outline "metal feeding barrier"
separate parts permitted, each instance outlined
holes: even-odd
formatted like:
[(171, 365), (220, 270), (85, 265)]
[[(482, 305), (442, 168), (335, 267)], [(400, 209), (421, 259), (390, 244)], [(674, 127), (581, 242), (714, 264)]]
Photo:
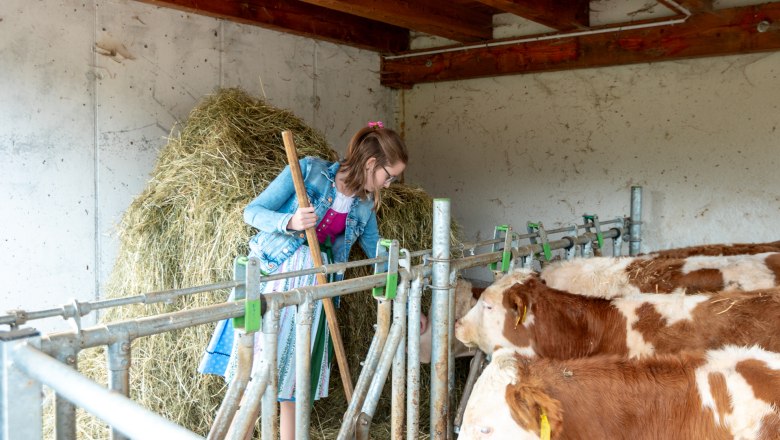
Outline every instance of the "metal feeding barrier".
[[(474, 359), (458, 408), (454, 404), (454, 359), (451, 351), (454, 320), (454, 285), (460, 271), (487, 265), (497, 272), (506, 272), (517, 266), (533, 267), (537, 260), (541, 266), (553, 259), (553, 251), (561, 250), (563, 259), (600, 254), (607, 240), (612, 240), (612, 254), (618, 256), (627, 237), (630, 255), (638, 255), (641, 238), (641, 187), (631, 188), (631, 216), (603, 221), (593, 214), (583, 215), (583, 224), (548, 230), (541, 221), (526, 223), (524, 234), (516, 233), (510, 225), (498, 225), (492, 240), (462, 244), (455, 251), (464, 255), (454, 259), (450, 247), (450, 200), (434, 199), (432, 249), (412, 252), (400, 248), (397, 240), (380, 240), (376, 258), (356, 262), (331, 264), (295, 272), (262, 276), (256, 259), (236, 259), (233, 281), (92, 302), (73, 302), (57, 308), (31, 312), (16, 310), (0, 317), (0, 325), (9, 325), (8, 331), (0, 331), (0, 401), (0, 437), (9, 440), (33, 440), (42, 438), (42, 384), (55, 391), (55, 430), (57, 440), (76, 439), (76, 406), (84, 409), (112, 426), (112, 439), (135, 438), (192, 439), (200, 436), (146, 409), (128, 398), (133, 340), (152, 335), (233, 318), (237, 345), (237, 370), (207, 437), (211, 439), (245, 439), (260, 415), (262, 439), (274, 439), (277, 431), (277, 403), (276, 350), (281, 308), (297, 305), (296, 347), (310, 347), (313, 306), (317, 300), (371, 291), (377, 302), (377, 319), (374, 335), (340, 427), (338, 439), (367, 439), (381, 393), (390, 375), (392, 391), (391, 439), (404, 439), (418, 439), (420, 430), (420, 371), (419, 350), (421, 301), (425, 287), (432, 291), (431, 316), (432, 334), (430, 411), (430, 434), (432, 439), (448, 439), (458, 431), (468, 395), (485, 360), (480, 351)], [(232, 288), (230, 301), (220, 304), (82, 328), (80, 318), (96, 310), (131, 304), (147, 304), (173, 300), (179, 296)], [(347, 268), (374, 265), (374, 275), (261, 295), (262, 282), (305, 275), (340, 273)], [(308, 440), (311, 405), (310, 374), (311, 352), (296, 349), (296, 438)], [(102, 346), (107, 347), (108, 386), (101, 385), (77, 372), (77, 357), (80, 350)], [(70, 331), (41, 335), (35, 329), (22, 327), (30, 321), (58, 316), (72, 320), (76, 327)], [(260, 332), (266, 348), (261, 358), (253, 358), (255, 333)], [(420, 264), (412, 265), (414, 258), (423, 260)]]

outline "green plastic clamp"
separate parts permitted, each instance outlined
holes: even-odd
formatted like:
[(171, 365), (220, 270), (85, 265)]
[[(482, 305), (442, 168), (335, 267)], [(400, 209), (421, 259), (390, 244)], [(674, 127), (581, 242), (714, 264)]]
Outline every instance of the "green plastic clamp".
[[(529, 233), (537, 233), (541, 243), (543, 251), (546, 261), (550, 261), (552, 258), (552, 254), (550, 245), (548, 240), (547, 235), (542, 222), (537, 223), (527, 222), (527, 228)], [(531, 242), (536, 244), (536, 239), (532, 237)]]
[(393, 240), (387, 239), (380, 239), (377, 245), (377, 256), (381, 255), (388, 255), (388, 268), (386, 280), (384, 287), (374, 287), (372, 290), (372, 296), (377, 299), (392, 300), (397, 296), (398, 274), (398, 256), (397, 245), (393, 247)]
[(600, 229), (600, 223), (599, 225), (598, 215), (588, 215), (583, 215), (584, 222), (587, 228), (588, 222), (589, 222), (593, 225), (596, 231), (597, 238), (597, 242), (600, 249), (603, 248), (603, 242), (604, 242), (602, 233)]
[[(504, 232), (505, 241), (502, 255), (501, 268), (501, 272), (508, 272), (510, 265), (512, 255), (511, 254), (511, 244), (512, 228), (508, 225), (499, 225), (495, 227), (494, 235), (494, 239), (499, 238), (499, 232)], [(491, 270), (497, 270), (497, 262), (490, 263)], [(496, 245), (494, 242), (493, 247), (493, 251), (496, 252)]]
[[(261, 300), (257, 284), (259, 283), (259, 278), (262, 273), (257, 266), (250, 263), (248, 257), (237, 257), (234, 261), (234, 279), (237, 281), (244, 281), (242, 285), (234, 288), (232, 297), (234, 301), (244, 300), (245, 309), (244, 316), (233, 318), (233, 326), (237, 329), (242, 329), (247, 333), (251, 333), (259, 331), (262, 325), (262, 309)], [(247, 292), (250, 292), (250, 297), (247, 297)]]

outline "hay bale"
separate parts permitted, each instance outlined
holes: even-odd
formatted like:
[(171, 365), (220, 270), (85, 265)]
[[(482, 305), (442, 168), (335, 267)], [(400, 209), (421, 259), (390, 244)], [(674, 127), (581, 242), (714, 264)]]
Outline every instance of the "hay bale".
[[(120, 250), (107, 289), (107, 297), (119, 297), (160, 290), (206, 284), (232, 279), (232, 261), (236, 255), (247, 255), (247, 243), (254, 231), (243, 222), (242, 210), (287, 165), (281, 134), (283, 130), (293, 130), (300, 157), (316, 156), (335, 161), (338, 155), (329, 147), (321, 134), (310, 128), (290, 112), (275, 108), (236, 89), (225, 89), (207, 98), (191, 112), (179, 135), (172, 135), (161, 152), (147, 187), (132, 203), (123, 217), (119, 230)], [(195, 370), (215, 326), (208, 325), (139, 339), (132, 343), (131, 397), (146, 407), (202, 435), (207, 433), (226, 390), (222, 378), (200, 374)], [(379, 217), (381, 235), (398, 239), (404, 247), (414, 250), (430, 248), (432, 200), (422, 189), (396, 183), (383, 193), (384, 202)], [(350, 296), (340, 311), (340, 321), (353, 377), (357, 378), (359, 363), (367, 351), (374, 321), (375, 302), (368, 293)], [(101, 321), (110, 322), (204, 306), (225, 301), (229, 292), (223, 291), (181, 298), (171, 304), (123, 307), (108, 311)], [(324, 438), (339, 427), (341, 417), (346, 407), (338, 373), (333, 372), (332, 396), (315, 405), (312, 427), (314, 438)], [(92, 349), (81, 353), (78, 369), (101, 382), (106, 382), (104, 349)], [(79, 438), (109, 438), (104, 424), (90, 416), (79, 413)]]

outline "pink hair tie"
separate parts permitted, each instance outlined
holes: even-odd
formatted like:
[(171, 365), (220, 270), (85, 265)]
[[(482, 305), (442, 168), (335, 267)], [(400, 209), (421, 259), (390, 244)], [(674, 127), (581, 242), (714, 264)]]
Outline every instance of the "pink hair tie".
[(383, 122), (381, 121), (374, 121), (376, 122), (369, 121), (368, 123), (368, 127), (376, 129), (380, 129), (384, 128)]

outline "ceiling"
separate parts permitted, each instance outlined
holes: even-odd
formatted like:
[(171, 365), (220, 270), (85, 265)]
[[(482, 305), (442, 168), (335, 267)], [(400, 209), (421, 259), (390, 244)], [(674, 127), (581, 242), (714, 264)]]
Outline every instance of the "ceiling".
[[(406, 88), (418, 83), (536, 72), (650, 62), (709, 56), (718, 56), (780, 50), (780, 1), (740, 7), (715, 8), (711, 0), (647, 0), (645, 7), (663, 12), (652, 18), (637, 19), (640, 15), (626, 14), (627, 22), (590, 24), (591, 9), (601, 4), (597, 0), (393, 0), (139, 0), (154, 5), (173, 8), (378, 52), (381, 56), (380, 80), (384, 86)], [(508, 15), (541, 25), (542, 32), (532, 35), (496, 38), (495, 17)], [(412, 48), (413, 36), (422, 34), (439, 37), (430, 48)]]

